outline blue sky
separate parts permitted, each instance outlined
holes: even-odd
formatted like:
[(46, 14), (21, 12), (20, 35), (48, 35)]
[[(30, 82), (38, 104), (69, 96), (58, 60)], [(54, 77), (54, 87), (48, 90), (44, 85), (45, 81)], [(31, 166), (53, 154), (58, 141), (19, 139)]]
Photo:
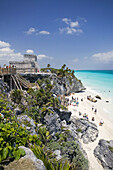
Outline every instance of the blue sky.
[(113, 0), (9, 0), (0, 0), (0, 65), (2, 65), (10, 60), (23, 60), (23, 54), (27, 53), (31, 53), (36, 54), (38, 58), (38, 62), (41, 67), (45, 67), (49, 62), (52, 67), (61, 67), (64, 63), (72, 69), (113, 69)]

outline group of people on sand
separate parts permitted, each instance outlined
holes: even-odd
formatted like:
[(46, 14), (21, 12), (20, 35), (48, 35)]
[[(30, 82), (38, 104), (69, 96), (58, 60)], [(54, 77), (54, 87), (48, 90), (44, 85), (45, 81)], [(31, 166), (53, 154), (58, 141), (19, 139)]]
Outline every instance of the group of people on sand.
[[(75, 97), (74, 99), (73, 94), (70, 100), (68, 97), (68, 105), (74, 106), (78, 106), (79, 104), (78, 97)], [(81, 116), (87, 120), (89, 120), (88, 115), (89, 114), (84, 113), (83, 115), (79, 110), (79, 116)], [(95, 114), (96, 116), (97, 112), (97, 108), (94, 107), (94, 105), (92, 105), (92, 110)], [(99, 126), (102, 126), (104, 123), (103, 119), (101, 119), (99, 123)], [(91, 120), (91, 121), (95, 121), (95, 117), (93, 116)], [(83, 98), (81, 98), (81, 102), (83, 102)]]
[(72, 96), (71, 100), (68, 100), (68, 105), (77, 106), (79, 105), (78, 97), (76, 98), (75, 98)]

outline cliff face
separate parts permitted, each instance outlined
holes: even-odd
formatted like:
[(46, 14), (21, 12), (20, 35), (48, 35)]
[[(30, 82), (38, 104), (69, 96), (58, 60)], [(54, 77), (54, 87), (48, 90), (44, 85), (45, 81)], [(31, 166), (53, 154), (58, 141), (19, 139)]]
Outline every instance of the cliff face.
[(85, 90), (85, 88), (82, 84), (81, 81), (77, 80), (76, 78), (72, 78), (70, 79), (67, 77), (60, 78), (55, 76), (51, 76), (51, 84), (55, 85), (53, 87), (52, 92), (56, 94), (61, 94), (68, 95), (73, 92), (79, 92), (83, 90)]
[[(81, 81), (76, 78), (69, 77), (63, 76), (65, 77), (59, 77), (55, 74), (41, 73), (37, 74), (22, 74), (22, 76), (28, 80), (32, 83), (33, 83), (38, 80), (41, 79), (48, 79), (52, 82), (51, 83), (53, 86), (52, 92), (55, 94), (60, 94), (67, 95), (73, 92), (79, 92), (86, 89), (85, 88), (82, 84)], [(44, 85), (43, 83), (43, 87), (44, 89)]]

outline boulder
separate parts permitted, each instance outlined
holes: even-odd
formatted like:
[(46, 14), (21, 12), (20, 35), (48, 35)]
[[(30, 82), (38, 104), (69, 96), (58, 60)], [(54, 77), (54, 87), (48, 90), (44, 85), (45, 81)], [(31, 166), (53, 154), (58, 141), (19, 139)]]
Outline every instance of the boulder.
[(46, 170), (46, 169), (43, 162), (39, 159), (37, 159), (33, 152), (28, 148), (27, 148), (23, 146), (18, 147), (23, 149), (24, 149), (24, 150), (26, 154), (25, 156), (18, 160), (16, 160), (12, 162), (7, 166), (4, 167), (4, 170)]
[(94, 153), (95, 157), (97, 157), (101, 163), (104, 169), (107, 170), (112, 170), (113, 168), (113, 140), (109, 141), (107, 141), (103, 139), (99, 140), (98, 146), (94, 149)]
[(69, 126), (70, 131), (72, 132), (73, 136), (77, 138), (77, 137), (82, 138), (84, 143), (89, 144), (87, 143), (91, 142), (95, 141), (98, 136), (99, 130), (98, 132), (97, 126), (93, 123), (89, 122), (88, 120), (82, 119), (73, 119), (69, 122), (71, 122)]
[(61, 110), (57, 109), (55, 109), (56, 112), (59, 116), (62, 122), (64, 119), (68, 125), (72, 112), (67, 110), (66, 111), (64, 110), (59, 109)]
[(52, 136), (54, 137), (54, 134), (58, 132), (59, 134), (61, 131), (61, 121), (59, 115), (53, 110), (50, 114), (46, 114), (46, 116), (44, 118), (44, 123)]

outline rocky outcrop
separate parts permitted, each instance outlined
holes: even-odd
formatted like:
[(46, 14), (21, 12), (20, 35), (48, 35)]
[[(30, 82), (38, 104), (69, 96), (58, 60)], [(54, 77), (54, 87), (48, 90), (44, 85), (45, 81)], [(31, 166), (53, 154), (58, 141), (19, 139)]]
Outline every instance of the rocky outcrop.
[(33, 152), (28, 148), (27, 148), (23, 146), (18, 147), (23, 149), (24, 149), (24, 150), (26, 154), (25, 156), (18, 160), (16, 160), (12, 162), (7, 166), (4, 167), (4, 170), (46, 170), (46, 169), (43, 163), (40, 159), (37, 159)]
[[(85, 90), (85, 89), (80, 80), (71, 77), (71, 83), (70, 80), (67, 76), (66, 78), (66, 76), (62, 78), (63, 77), (59, 77), (55, 75), (57, 74), (45, 73), (40, 73), (36, 74), (22, 74), (22, 76), (28, 80), (32, 83), (33, 83), (39, 79), (48, 78), (51, 82), (52, 86), (53, 84), (54, 86), (52, 90), (52, 93), (56, 94), (67, 95), (73, 92), (78, 92), (84, 90)], [(44, 88), (45, 84), (44, 85), (43, 83), (42, 88)]]
[(87, 143), (95, 141), (98, 136), (99, 130), (98, 132), (97, 126), (93, 123), (89, 122), (88, 120), (82, 119), (72, 119), (71, 121), (71, 125), (70, 123), (69, 128), (72, 133), (72, 135), (76, 138), (78, 137), (84, 140), (82, 141), (86, 144), (89, 144)]
[(28, 117), (27, 115), (21, 115), (23, 116), (18, 116), (17, 119), (21, 122), (23, 127), (26, 127), (27, 130), (30, 131), (31, 136), (32, 135), (36, 135), (34, 134), (38, 135), (37, 134), (35, 130), (36, 126), (33, 119)]
[(65, 120), (67, 124), (69, 123), (72, 112), (67, 110), (66, 111), (64, 110), (59, 109), (61, 110), (57, 109), (55, 109), (56, 112), (59, 116), (61, 121)]
[(101, 163), (102, 165), (105, 170), (113, 170), (113, 140), (109, 141), (107, 141), (103, 139), (101, 139), (98, 144), (98, 146), (94, 149), (94, 153), (95, 157), (97, 157)]
[(54, 75), (53, 75), (49, 78), (51, 79), (51, 83), (55, 85), (54, 86), (52, 90), (52, 92), (56, 94), (60, 94), (67, 95), (73, 92), (78, 92), (86, 89), (84, 87), (81, 82), (82, 81), (80, 81), (75, 78), (72, 78), (71, 76), (71, 83), (70, 80), (68, 77), (59, 78)]
[(63, 123), (62, 121), (65, 121), (65, 125), (68, 124), (69, 121), (72, 113), (71, 112), (67, 110), (67, 111), (64, 110), (54, 109), (51, 107), (47, 108), (52, 111), (51, 112), (50, 114), (46, 114), (46, 116), (44, 118), (44, 123), (52, 136), (54, 136), (54, 134), (58, 132), (59, 134), (61, 131), (61, 127)]
[(60, 133), (61, 131), (61, 121), (59, 116), (55, 111), (51, 112), (53, 113), (47, 114), (46, 115), (44, 118), (44, 123), (52, 136), (54, 137), (55, 133)]

